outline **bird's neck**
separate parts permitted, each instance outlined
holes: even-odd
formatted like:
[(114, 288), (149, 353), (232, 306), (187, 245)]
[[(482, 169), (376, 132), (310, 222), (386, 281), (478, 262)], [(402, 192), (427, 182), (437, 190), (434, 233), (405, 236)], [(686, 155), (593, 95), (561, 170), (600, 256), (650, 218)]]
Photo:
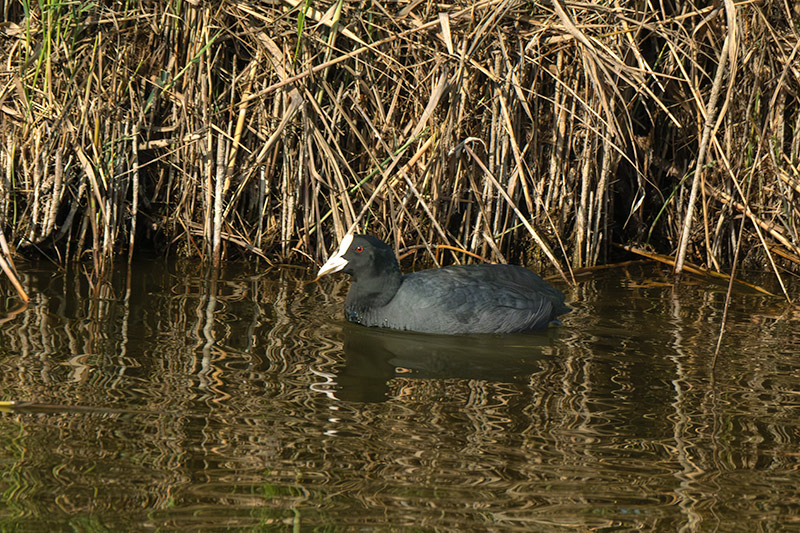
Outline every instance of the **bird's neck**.
[(388, 272), (383, 272), (381, 276), (361, 275), (357, 278), (354, 278), (347, 296), (346, 303), (346, 309), (358, 312), (364, 312), (373, 309), (382, 307), (389, 303), (394, 297), (402, 282), (402, 275), (397, 267)]

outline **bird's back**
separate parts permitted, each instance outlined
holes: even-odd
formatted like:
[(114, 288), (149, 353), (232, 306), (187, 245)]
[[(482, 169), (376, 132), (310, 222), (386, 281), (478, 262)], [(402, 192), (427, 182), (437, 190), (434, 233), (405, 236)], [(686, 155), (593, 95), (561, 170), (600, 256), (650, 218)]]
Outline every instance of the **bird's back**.
[(363, 324), (433, 333), (506, 333), (527, 331), (544, 328), (559, 315), (570, 310), (564, 303), (564, 295), (532, 272), (522, 267), (510, 265), (466, 265), (427, 270), (405, 275), (395, 297), (385, 306), (365, 314)]

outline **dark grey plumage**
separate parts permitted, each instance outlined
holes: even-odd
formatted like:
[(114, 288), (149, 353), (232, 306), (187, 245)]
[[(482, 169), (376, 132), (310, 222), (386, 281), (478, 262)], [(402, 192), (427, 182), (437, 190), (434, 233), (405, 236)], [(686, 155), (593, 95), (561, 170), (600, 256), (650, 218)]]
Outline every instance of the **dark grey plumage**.
[(353, 281), (345, 303), (346, 320), (367, 326), (445, 334), (500, 333), (522, 332), (544, 328), (558, 316), (571, 310), (564, 304), (564, 295), (532, 272), (519, 266), (507, 265), (467, 265), (428, 270), (402, 275), (392, 249), (377, 238), (365, 235), (346, 236), (339, 251), (320, 269), (319, 275), (340, 271), (351, 274)]

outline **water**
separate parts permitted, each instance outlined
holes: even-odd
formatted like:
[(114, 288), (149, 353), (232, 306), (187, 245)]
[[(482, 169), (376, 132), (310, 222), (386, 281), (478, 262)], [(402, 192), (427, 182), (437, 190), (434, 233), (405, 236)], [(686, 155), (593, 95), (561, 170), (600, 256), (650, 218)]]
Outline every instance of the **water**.
[(491, 531), (779, 531), (800, 528), (800, 314), (777, 298), (735, 294), (716, 370), (710, 368), (724, 302), (723, 288), (690, 281), (674, 289), (665, 270), (635, 266), (598, 273), (567, 294), (574, 309), (561, 326), (531, 335), (454, 338), (365, 329), (344, 323), (341, 312), (348, 282), (342, 276), (307, 285), (311, 273), (293, 268), (266, 274), (252, 266), (228, 265), (217, 281), (210, 280), (196, 264), (152, 261), (118, 269), (108, 282), (92, 283), (79, 267), (62, 273), (45, 266), (26, 266), (25, 282), (36, 300), (25, 308), (7, 299), (0, 317), (0, 399), (36, 403), (0, 413), (0, 531), (240, 530)]

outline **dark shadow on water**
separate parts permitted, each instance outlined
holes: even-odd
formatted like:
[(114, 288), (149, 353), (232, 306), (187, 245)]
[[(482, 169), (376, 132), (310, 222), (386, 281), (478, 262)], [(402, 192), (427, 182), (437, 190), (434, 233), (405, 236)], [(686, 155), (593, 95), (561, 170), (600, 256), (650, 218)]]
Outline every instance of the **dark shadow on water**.
[(338, 387), (336, 397), (341, 400), (365, 402), (382, 402), (390, 397), (389, 381), (396, 377), (424, 379), (459, 379), (509, 383), (520, 383), (528, 380), (530, 375), (540, 370), (542, 361), (550, 358), (558, 331), (556, 327), (529, 334), (503, 335), (466, 335), (458, 336), (425, 334), (359, 326), (344, 322), (342, 330), (344, 340), (345, 364), (336, 379)]

